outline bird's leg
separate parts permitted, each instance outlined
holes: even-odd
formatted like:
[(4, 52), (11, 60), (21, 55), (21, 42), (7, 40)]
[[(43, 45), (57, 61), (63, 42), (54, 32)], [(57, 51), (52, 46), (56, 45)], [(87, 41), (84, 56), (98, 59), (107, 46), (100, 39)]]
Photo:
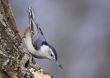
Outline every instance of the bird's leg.
[(33, 56), (32, 59), (33, 64), (35, 64), (40, 70), (40, 67), (36, 62)]
[(35, 61), (32, 56), (33, 55), (30, 55), (29, 64), (30, 62), (29, 67), (30, 69), (30, 67), (35, 69), (36, 70), (42, 69), (41, 68)]
[(16, 34), (16, 41), (17, 43), (15, 44), (20, 45), (22, 42), (23, 37), (22, 37), (18, 34)]
[(32, 59), (32, 63), (35, 64), (36, 64), (36, 62), (33, 56)]

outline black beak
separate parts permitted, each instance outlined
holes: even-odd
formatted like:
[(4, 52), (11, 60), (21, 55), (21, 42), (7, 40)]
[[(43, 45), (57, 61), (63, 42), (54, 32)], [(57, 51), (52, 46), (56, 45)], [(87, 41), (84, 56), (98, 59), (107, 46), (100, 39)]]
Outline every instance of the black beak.
[(62, 69), (63, 69), (62, 65), (58, 63), (60, 62), (56, 61), (56, 63), (58, 66), (59, 67)]

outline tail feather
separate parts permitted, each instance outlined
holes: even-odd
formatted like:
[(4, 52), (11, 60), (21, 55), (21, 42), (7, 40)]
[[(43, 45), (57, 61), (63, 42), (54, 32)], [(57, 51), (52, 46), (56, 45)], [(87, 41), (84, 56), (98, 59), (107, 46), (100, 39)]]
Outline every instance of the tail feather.
[[(37, 22), (36, 24), (34, 13), (32, 8), (30, 7), (29, 6), (28, 10), (29, 24), (29, 26), (31, 30), (31, 35), (32, 39), (37, 38), (37, 36), (41, 36), (38, 38), (42, 38), (44, 42), (45, 40), (46, 42), (46, 40), (42, 31), (38, 24)], [(34, 41), (34, 40), (33, 39), (33, 41)]]
[(28, 13), (29, 23), (29, 27), (31, 30), (33, 34), (37, 32), (38, 30), (38, 25), (35, 21), (35, 16), (34, 15), (33, 8), (31, 7), (28, 8)]

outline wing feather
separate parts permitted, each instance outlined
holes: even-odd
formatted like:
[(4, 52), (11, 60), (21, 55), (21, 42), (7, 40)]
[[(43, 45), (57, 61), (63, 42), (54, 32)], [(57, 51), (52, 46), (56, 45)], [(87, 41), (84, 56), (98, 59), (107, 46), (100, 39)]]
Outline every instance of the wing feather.
[(27, 9), (29, 10), (28, 13), (29, 17), (28, 15), (29, 19), (29, 26), (32, 32), (31, 33), (32, 41), (34, 42), (32, 42), (34, 47), (36, 48), (34, 49), (38, 49), (36, 50), (40, 49), (40, 47), (44, 41), (45, 43), (46, 41), (46, 40), (42, 31), (38, 24), (36, 22), (34, 18), (35, 18), (34, 15), (33, 9), (31, 8)]

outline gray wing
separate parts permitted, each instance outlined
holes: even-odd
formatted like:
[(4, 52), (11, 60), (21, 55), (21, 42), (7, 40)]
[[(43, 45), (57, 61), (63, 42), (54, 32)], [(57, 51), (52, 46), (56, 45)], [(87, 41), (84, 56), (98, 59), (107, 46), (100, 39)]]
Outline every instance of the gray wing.
[(38, 25), (35, 21), (35, 18), (34, 13), (32, 7), (29, 7), (28, 9), (28, 13), (29, 23), (29, 27), (31, 30), (31, 36), (35, 35), (33, 34), (36, 33), (38, 29)]
[(28, 8), (28, 12), (29, 22), (29, 26), (31, 30), (31, 37), (33, 42), (32, 42), (34, 47), (36, 47), (34, 48), (38, 50), (44, 41), (45, 43), (46, 41), (46, 40), (41, 29), (37, 23), (36, 22), (34, 18), (35, 18), (34, 15), (33, 9), (32, 8)]
[(33, 47), (34, 45), (35, 49), (39, 50), (37, 49), (40, 49), (40, 45), (41, 46), (43, 42), (46, 42), (46, 40), (41, 29), (42, 28), (38, 28), (38, 32), (34, 34), (32, 38), (33, 43)]

